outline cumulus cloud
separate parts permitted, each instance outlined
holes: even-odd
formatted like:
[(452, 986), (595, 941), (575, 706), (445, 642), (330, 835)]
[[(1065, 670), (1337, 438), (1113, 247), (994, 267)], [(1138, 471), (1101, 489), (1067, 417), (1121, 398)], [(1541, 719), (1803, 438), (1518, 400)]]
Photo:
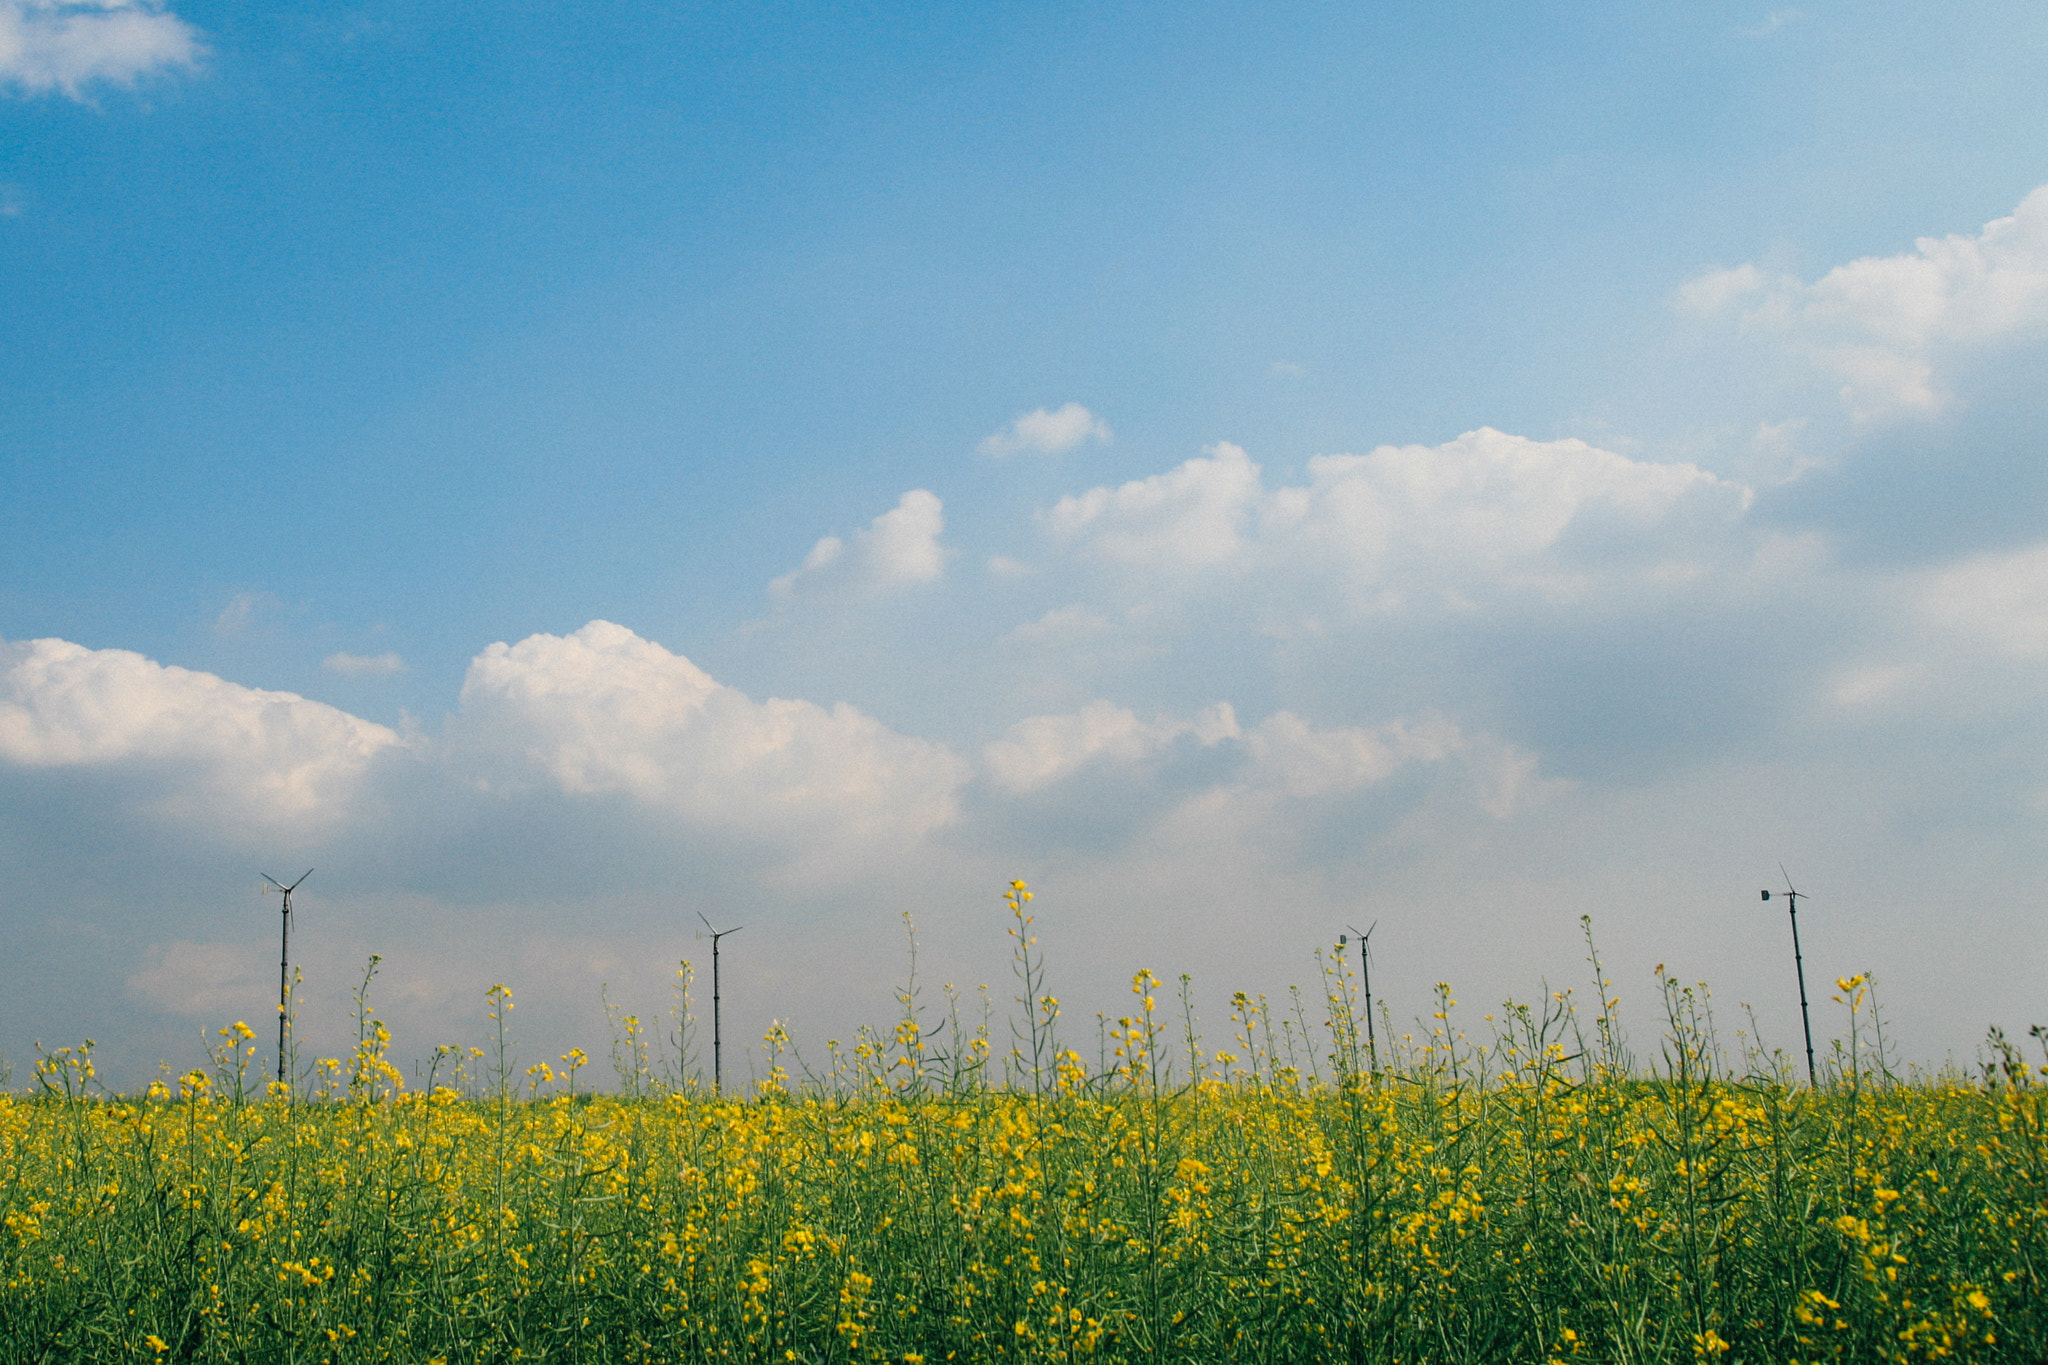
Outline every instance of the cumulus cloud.
[(198, 30), (169, 12), (159, 0), (0, 0), (0, 86), (31, 96), (57, 92), (79, 101), (96, 82), (129, 87), (145, 76), (158, 72), (195, 68), (205, 51)]
[(1382, 446), (1367, 454), (1318, 456), (1309, 461), (1307, 487), (1281, 489), (1266, 516), (1268, 536), (1292, 532), (1377, 573), (1392, 559), (1503, 570), (1551, 551), (1574, 528), (1598, 526), (1602, 531), (1656, 531), (1666, 544), (1675, 515), (1692, 503), (1722, 525), (1748, 508), (1751, 492), (1690, 464), (1635, 461), (1574, 439), (1540, 442), (1483, 428), (1439, 446)]
[(1919, 238), (1912, 253), (1860, 259), (1837, 267), (1812, 284), (1748, 264), (1703, 275), (1680, 289), (1681, 305), (1704, 316), (1736, 316), (1744, 330), (1789, 347), (1840, 381), (1840, 400), (1857, 421), (1939, 413), (1952, 398), (1941, 371), (1963, 354), (2023, 343), (2048, 335), (2048, 185), (2028, 193), (2012, 215), (1989, 222), (1979, 234)]
[(594, 621), (567, 637), (538, 634), (514, 644), (494, 644), (472, 661), (461, 692), (462, 723), (471, 744), (500, 756), (513, 781), (535, 774), (568, 795), (618, 793), (702, 827), (771, 839), (915, 837), (952, 821), (967, 765), (942, 745), (899, 734), (852, 707), (772, 698), (760, 703), (715, 681), (689, 660), (610, 622)]
[(1245, 780), (1249, 785), (1270, 786), (1294, 798), (1315, 798), (1350, 792), (1386, 779), (1412, 762), (1438, 763), (1463, 749), (1465, 740), (1456, 727), (1440, 717), (1397, 721), (1378, 729), (1350, 726), (1319, 730), (1297, 715), (1281, 710), (1245, 736), (1246, 764)]
[(1105, 700), (1096, 700), (1069, 714), (1031, 716), (1011, 726), (1003, 738), (984, 746), (984, 762), (995, 783), (1013, 793), (1029, 793), (1061, 781), (1097, 761), (1132, 764), (1154, 756), (1185, 734), (1207, 747), (1240, 734), (1233, 709), (1221, 702), (1200, 713), (1192, 722), (1162, 717), (1150, 723), (1139, 719), (1134, 712)]
[(254, 689), (119, 650), (93, 650), (57, 639), (0, 644), (0, 770), (16, 789), (63, 773), (82, 778), (88, 823), (101, 811), (135, 810), (172, 827), (226, 840), (389, 839), (394, 826), (425, 848), (441, 830), (525, 819), (515, 809), (527, 797), (550, 794), (598, 814), (607, 798), (623, 798), (644, 815), (634, 839), (705, 838), (750, 862), (791, 851), (821, 868), (863, 842), (892, 847), (953, 822), (970, 765), (942, 744), (898, 733), (851, 706), (772, 698), (757, 701), (623, 627), (596, 620), (569, 636), (538, 635), (488, 648), (473, 659), (445, 736), (407, 740), (383, 726), (293, 694)]
[(323, 668), (345, 676), (388, 676), (406, 671), (406, 666), (398, 653), (389, 651), (373, 656), (362, 656), (343, 651), (328, 655), (323, 661)]
[(1569, 538), (1600, 544), (1603, 555), (1653, 566), (1681, 549), (1690, 521), (1725, 529), (1748, 508), (1752, 493), (1690, 464), (1635, 461), (1577, 440), (1536, 441), (1483, 427), (1438, 446), (1382, 446), (1365, 455), (1324, 455), (1309, 460), (1307, 484), (1267, 489), (1258, 466), (1237, 446), (1222, 443), (1166, 474), (1061, 499), (1043, 518), (1052, 536), (1090, 557), (1158, 571), (1243, 570), (1285, 564), (1327, 563), (1365, 585), (1386, 585), (1408, 576), (1442, 587), (1482, 575), (1570, 586), (1554, 555)]
[(246, 688), (210, 674), (163, 666), (128, 650), (94, 650), (54, 638), (0, 645), (0, 763), (34, 769), (121, 770), (131, 774), (136, 797), (164, 812), (199, 820), (261, 826), (330, 822), (344, 816), (374, 759), (401, 743), (393, 730), (294, 694)]
[(947, 552), (938, 539), (944, 530), (943, 503), (929, 490), (917, 489), (904, 493), (896, 507), (874, 519), (869, 526), (855, 535), (850, 545), (837, 536), (827, 536), (816, 542), (800, 567), (771, 581), (769, 592), (778, 601), (788, 602), (809, 596), (876, 591), (936, 580), (943, 575)]
[(1079, 403), (1068, 402), (1056, 410), (1041, 408), (1017, 417), (1008, 427), (985, 438), (978, 447), (979, 454), (994, 458), (1001, 458), (1021, 453), (1058, 454), (1091, 440), (1104, 445), (1111, 441), (1112, 434), (1107, 424)]
[(1146, 722), (1129, 709), (1097, 699), (1073, 712), (1025, 718), (983, 749), (984, 767), (997, 786), (1018, 796), (1047, 790), (1091, 768), (1138, 768), (1183, 743), (1226, 752), (1227, 766), (1193, 802), (1212, 806), (1217, 799), (1310, 801), (1343, 796), (1383, 782), (1412, 766), (1462, 761), (1478, 787), (1480, 804), (1494, 816), (1505, 819), (1538, 783), (1536, 756), (1487, 736), (1470, 736), (1440, 714), (1401, 719), (1376, 727), (1319, 727), (1291, 711), (1277, 711), (1247, 731), (1229, 703), (1218, 702), (1183, 720), (1164, 716)]
[(1171, 471), (1111, 488), (1101, 487), (1061, 498), (1044, 521), (1058, 538), (1081, 543), (1088, 551), (1108, 559), (1157, 567), (1198, 567), (1226, 562), (1241, 556), (1245, 526), (1264, 495), (1258, 466), (1236, 445), (1222, 442)]
[[(715, 680), (688, 659), (611, 622), (594, 621), (568, 636), (541, 634), (491, 646), (473, 658), (446, 738), (406, 742), (387, 728), (289, 693), (260, 691), (118, 650), (94, 650), (54, 639), (0, 645), (0, 764), (18, 771), (88, 771), (112, 776), (119, 801), (232, 837), (276, 831), (333, 833), (365, 811), (362, 798), (379, 756), (407, 752), (419, 780), (383, 785), (380, 798), (407, 828), (427, 828), (462, 803), (478, 803), (451, 818), (489, 821), (504, 802), (543, 792), (576, 801), (622, 797), (652, 818), (651, 830), (697, 831), (753, 848), (843, 849), (860, 843), (901, 844), (957, 822), (971, 764), (943, 744), (895, 731), (854, 707), (775, 698), (759, 701)], [(1411, 765), (1459, 758), (1477, 765), (1486, 746), (1436, 716), (1373, 727), (1318, 727), (1284, 709), (1247, 730), (1229, 703), (1145, 721), (1129, 708), (1099, 699), (1068, 713), (1027, 716), (982, 748), (980, 765), (994, 789), (1015, 797), (1050, 791), (1090, 769), (1136, 783), (1133, 809), (1168, 810), (1188, 792), (1187, 773), (1160, 781), (1155, 765), (1195, 751), (1214, 753), (1199, 783), (1265, 798), (1309, 801), (1356, 791)], [(161, 963), (132, 989), (170, 1009), (163, 982), (179, 973)]]

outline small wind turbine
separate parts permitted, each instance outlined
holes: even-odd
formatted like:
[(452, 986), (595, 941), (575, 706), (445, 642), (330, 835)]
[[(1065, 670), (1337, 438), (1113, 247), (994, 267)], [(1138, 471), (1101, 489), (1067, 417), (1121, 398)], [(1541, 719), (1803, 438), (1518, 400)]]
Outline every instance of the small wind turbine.
[[(1376, 1044), (1370, 986), (1369, 939), (1377, 924), (1377, 920), (1362, 935), (1352, 926), (1350, 933), (1358, 936), (1359, 956), (1367, 1025), (1370, 1066), (1376, 1073)], [(1340, 934), (1339, 941), (1340, 953), (1347, 941), (1346, 935)]]
[(263, 881), (282, 896), (281, 919), (282, 923), (281, 942), (278, 1061), (275, 1076), (279, 1084), (288, 1086), (287, 1067), (287, 1047), (289, 1023), (289, 935), (291, 924), (293, 891), (314, 871), (310, 868), (288, 886), (263, 873)]
[[(1785, 898), (1788, 904), (1794, 950), (1810, 1087), (1817, 1084), (1809, 1009), (1803, 973), (1803, 965), (1797, 927), (1797, 902), (1804, 895), (1793, 887), (1781, 861), (1781, 873), (1785, 878), (1786, 885)], [(1768, 888), (1761, 891), (1761, 899), (1768, 903), (1772, 894)]]
[(705, 933), (699, 933), (700, 938), (708, 935), (712, 945), (713, 961), (714, 1015), (714, 1092), (722, 1094), (722, 1040), (720, 1016), (719, 957), (719, 942), (723, 937), (739, 931), (746, 926), (739, 926), (725, 930), (716, 930), (700, 911), (698, 916), (705, 926)]

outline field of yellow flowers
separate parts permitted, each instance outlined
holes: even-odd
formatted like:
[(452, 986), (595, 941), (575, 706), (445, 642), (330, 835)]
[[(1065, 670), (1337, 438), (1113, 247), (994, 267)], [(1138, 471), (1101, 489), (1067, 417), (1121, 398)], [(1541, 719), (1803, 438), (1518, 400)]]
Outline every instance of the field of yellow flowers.
[[(822, 1075), (790, 1076), (773, 1033), (767, 1074), (744, 1098), (650, 1076), (629, 1019), (614, 1092), (577, 1093), (580, 1052), (514, 1082), (503, 1047), (441, 1051), (451, 1070), (407, 1089), (365, 1000), (355, 1056), (324, 1064), (297, 1098), (248, 1086), (247, 1028), (224, 1029), (215, 1067), (125, 1098), (95, 1092), (87, 1050), (53, 1052), (39, 1067), (42, 1094), (0, 1100), (0, 1360), (29, 1361), (1288, 1361), (1531, 1362), (2038, 1361), (2048, 1355), (2048, 1101), (2015, 1052), (1981, 1078), (1897, 1080), (1852, 1036), (1820, 1087), (1722, 1065), (1699, 995), (1665, 981), (1667, 1029), (1655, 1062), (1633, 1065), (1603, 1000), (1583, 1033), (1568, 999), (1506, 1012), (1486, 1046), (1462, 1044), (1443, 993), (1438, 1031), (1420, 1040), (1363, 1041), (1348, 977), (1333, 971), (1315, 1056), (1256, 999), (1236, 998), (1231, 1049), (1203, 1054), (1190, 1014), (1172, 1042), (1149, 975), (1139, 975), (1131, 1015), (1100, 1031), (1095, 1065), (1059, 1045), (1057, 1003), (1041, 992), (1020, 901), (1016, 909), (1025, 1007), (998, 1078), (987, 1027), (923, 1029), (911, 990), (894, 1032), (865, 1034)], [(491, 994), (492, 1026), (503, 1030), (510, 994)], [(1844, 1002), (1861, 1018), (1863, 982), (1848, 980)]]

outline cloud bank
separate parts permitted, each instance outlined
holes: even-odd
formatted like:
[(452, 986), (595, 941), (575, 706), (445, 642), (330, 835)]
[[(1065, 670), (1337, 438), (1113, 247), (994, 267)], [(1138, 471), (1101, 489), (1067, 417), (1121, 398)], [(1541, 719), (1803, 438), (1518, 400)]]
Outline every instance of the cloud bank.
[(852, 707), (773, 698), (759, 702), (716, 682), (693, 663), (611, 622), (594, 621), (567, 637), (535, 635), (512, 645), (494, 644), (472, 661), (460, 695), (467, 759), (483, 761), (499, 786), (541, 779), (571, 797), (619, 794), (705, 829), (780, 842), (916, 838), (952, 821), (966, 766), (942, 746), (896, 733)]
[(1754, 493), (1690, 464), (1636, 461), (1577, 440), (1540, 442), (1482, 427), (1439, 446), (1382, 446), (1365, 455), (1321, 455), (1307, 461), (1307, 484), (1269, 488), (1244, 449), (1224, 442), (1167, 473), (1062, 498), (1042, 519), (1052, 537), (1078, 556), (1152, 574), (1237, 574), (1275, 570), (1335, 572), (1365, 594), (1417, 590), (1440, 593), (1481, 582), (1559, 593), (1577, 591), (1595, 561), (1605, 573), (1653, 573), (1709, 551), (1748, 510)]
[(243, 687), (207, 673), (163, 666), (127, 650), (92, 650), (60, 639), (0, 643), (0, 762), (30, 769), (124, 773), (121, 799), (183, 822), (230, 830), (328, 823), (344, 817), (376, 760), (401, 746), (394, 731), (299, 695)]
[(984, 748), (984, 766), (993, 783), (1018, 796), (1046, 792), (1092, 768), (1135, 776), (1182, 744), (1219, 752), (1190, 800), (1198, 807), (1237, 802), (1240, 835), (1264, 823), (1243, 807), (1245, 799), (1306, 801), (1345, 796), (1387, 781), (1414, 765), (1436, 765), (1460, 758), (1483, 788), (1479, 806), (1498, 819), (1511, 818), (1519, 801), (1533, 789), (1537, 758), (1485, 736), (1469, 737), (1439, 714), (1404, 718), (1375, 727), (1318, 727), (1288, 710), (1277, 711), (1247, 731), (1228, 702), (1213, 703), (1185, 720), (1164, 716), (1149, 722), (1107, 700), (1095, 700), (1070, 713), (1027, 717)]
[(436, 781), (397, 786), (382, 796), (420, 803), (397, 814), (401, 824), (432, 823), (445, 815), (450, 792), (468, 792), (486, 819), (489, 807), (540, 790), (576, 799), (616, 797), (681, 826), (780, 847), (915, 839), (953, 821), (968, 765), (942, 745), (896, 733), (851, 706), (771, 698), (760, 702), (719, 684), (688, 660), (611, 623), (597, 620), (568, 636), (537, 635), (488, 647), (470, 663), (447, 737), (406, 741), (386, 727), (298, 695), (247, 688), (210, 674), (161, 665), (126, 650), (94, 650), (59, 639), (0, 644), (0, 769), (93, 773), (109, 784), (115, 801), (170, 823), (225, 836), (283, 829), (327, 837), (365, 817), (378, 773), (423, 769)]
[(1979, 234), (1920, 238), (1912, 253), (1859, 259), (1834, 268), (1812, 284), (1749, 264), (1705, 274), (1681, 287), (1681, 304), (1704, 317), (1734, 317), (1744, 331), (1780, 345), (1839, 381), (1839, 401), (1861, 423), (1938, 414), (1952, 402), (1950, 369), (1969, 356), (2038, 340), (2048, 333), (2048, 185), (2030, 192), (2011, 215), (1986, 224)]

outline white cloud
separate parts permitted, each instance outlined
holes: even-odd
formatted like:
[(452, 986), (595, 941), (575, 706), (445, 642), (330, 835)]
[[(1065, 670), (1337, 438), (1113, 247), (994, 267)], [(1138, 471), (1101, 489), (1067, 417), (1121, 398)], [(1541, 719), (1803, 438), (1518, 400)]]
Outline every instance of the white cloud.
[(1975, 557), (1931, 573), (1915, 593), (1915, 606), (1927, 625), (1970, 639), (2002, 656), (2030, 659), (2048, 656), (2048, 545), (2037, 545), (2022, 550)]
[(1227, 747), (1234, 764), (1223, 778), (1194, 799), (1194, 806), (1213, 808), (1216, 801), (1321, 800), (1348, 794), (1385, 781), (1411, 766), (1460, 760), (1476, 785), (1480, 805), (1498, 818), (1508, 818), (1532, 791), (1551, 785), (1536, 778), (1537, 756), (1486, 736), (1469, 736), (1448, 719), (1435, 714), (1399, 719), (1377, 727), (1342, 726), (1319, 728), (1290, 711), (1277, 711), (1248, 731), (1240, 725), (1233, 707), (1220, 701), (1186, 720), (1162, 716), (1148, 722), (1107, 700), (1095, 700), (1070, 713), (1029, 717), (1011, 726), (1003, 737), (983, 747), (983, 763), (993, 782), (1014, 795), (1043, 791), (1094, 767), (1138, 768), (1184, 740), (1208, 749)]
[(1744, 329), (1787, 345), (1841, 381), (1840, 399), (1858, 421), (1939, 412), (1951, 398), (1939, 372), (1960, 353), (2026, 342), (2048, 334), (2048, 185), (2028, 193), (2011, 216), (1991, 221), (1979, 234), (1920, 238), (1911, 254), (1863, 258), (1837, 267), (1812, 284), (1747, 265), (1702, 275), (1678, 291), (1682, 305), (1705, 316), (1737, 312)]
[(342, 818), (375, 756), (401, 743), (394, 731), (291, 693), (250, 689), (204, 673), (163, 666), (130, 651), (90, 649), (58, 639), (0, 644), (0, 762), (29, 768), (124, 769), (133, 773), (135, 792), (164, 812), (210, 821), (220, 818), (263, 826), (300, 822), (325, 823)]
[(775, 699), (759, 702), (718, 683), (688, 660), (609, 622), (594, 621), (568, 637), (538, 634), (512, 645), (494, 644), (473, 659), (461, 692), (462, 722), (473, 742), (512, 761), (515, 771), (537, 772), (568, 795), (621, 793), (698, 825), (776, 841), (917, 836), (952, 821), (967, 765), (943, 746), (899, 734), (843, 702), (829, 709), (807, 701)]
[(1753, 264), (1746, 263), (1737, 267), (1711, 271), (1683, 284), (1678, 291), (1678, 300), (1683, 307), (1692, 312), (1703, 315), (1711, 315), (1764, 290), (1773, 280)]
[(1258, 467), (1235, 445), (1221, 444), (1167, 474), (1064, 498), (1043, 518), (1049, 532), (1091, 557), (1159, 571), (1219, 568), (1238, 570), (1319, 562), (1339, 567), (1356, 582), (1371, 585), (1411, 578), (1441, 590), (1482, 575), (1569, 585), (1561, 567), (1544, 560), (1575, 527), (1603, 537), (1606, 553), (1659, 563), (1682, 541), (1686, 514), (1725, 528), (1749, 506), (1751, 491), (1688, 464), (1635, 461), (1577, 440), (1541, 442), (1482, 428), (1439, 446), (1382, 446), (1365, 455), (1326, 455), (1309, 460), (1307, 484), (1267, 490)]
[(769, 591), (776, 600), (786, 602), (809, 596), (854, 592), (869, 592), (936, 580), (943, 575), (947, 552), (938, 540), (944, 529), (942, 500), (927, 490), (915, 489), (903, 494), (896, 507), (877, 517), (848, 544), (836, 536), (826, 536), (817, 541), (800, 567), (771, 581)]
[(1079, 603), (1050, 610), (1036, 620), (1017, 626), (1000, 637), (1000, 644), (1053, 645), (1070, 643), (1108, 634), (1112, 629), (1111, 622)]
[(1458, 763), (1472, 783), (1478, 805), (1494, 818), (1509, 819), (1524, 805), (1564, 784), (1537, 776), (1539, 761), (1535, 754), (1490, 736), (1468, 734), (1444, 716), (1432, 713), (1398, 719), (1376, 727), (1342, 726), (1318, 729), (1295, 714), (1281, 710), (1244, 735), (1247, 762), (1239, 785), (1248, 790), (1271, 790), (1300, 801), (1347, 794), (1386, 781), (1411, 766)]
[(1149, 723), (1141, 720), (1132, 711), (1098, 699), (1072, 713), (1029, 717), (1011, 726), (1003, 738), (984, 746), (983, 758), (990, 775), (999, 785), (1014, 793), (1034, 792), (1069, 777), (1098, 760), (1126, 764), (1138, 763), (1154, 755), (1185, 734), (1208, 746), (1239, 734), (1233, 710), (1225, 702), (1206, 709), (1192, 723), (1163, 717)]
[(1443, 567), (1504, 569), (1552, 550), (1575, 522), (1595, 521), (1637, 529), (1656, 527), (1689, 498), (1701, 498), (1725, 518), (1747, 508), (1750, 492), (1689, 464), (1640, 462), (1572, 439), (1541, 442), (1482, 428), (1439, 446), (1381, 446), (1365, 456), (1335, 455), (1310, 459), (1308, 487), (1279, 490), (1268, 517), (1270, 535), (1287, 528), (1379, 573), (1389, 560), (1425, 561)]
[(990, 435), (979, 444), (978, 451), (982, 455), (999, 458), (1029, 451), (1044, 454), (1058, 454), (1090, 440), (1107, 445), (1113, 438), (1108, 425), (1080, 404), (1070, 402), (1055, 410), (1041, 408), (1019, 416), (1004, 430)]
[(1222, 563), (1240, 556), (1245, 522), (1263, 497), (1259, 469), (1239, 446), (1222, 443), (1206, 448), (1205, 458), (1191, 459), (1174, 470), (1114, 488), (1098, 487), (1080, 495), (1063, 497), (1044, 519), (1056, 537), (1080, 542), (1088, 551), (1107, 559), (1162, 568), (1198, 567)]
[(875, 519), (868, 530), (857, 537), (856, 546), (879, 585), (927, 581), (938, 578), (943, 572), (945, 553), (937, 540), (944, 526), (941, 500), (925, 489), (905, 492), (896, 508)]
[(1878, 587), (1878, 611), (1861, 649), (1836, 665), (1821, 680), (1822, 697), (1853, 717), (1873, 721), (1911, 716), (1922, 725), (1965, 717), (2010, 717), (2038, 713), (2044, 689), (2038, 662), (2048, 657), (2048, 542), (2017, 549), (1983, 554), (1905, 573)]
[(1759, 422), (1751, 435), (1747, 457), (1741, 462), (1767, 482), (1788, 483), (1820, 465), (1821, 461), (1807, 448), (1803, 438), (1808, 421), (1801, 416), (1778, 422)]
[(79, 101), (95, 82), (129, 87), (153, 72), (194, 68), (205, 52), (198, 30), (169, 12), (159, 0), (0, 0), (0, 85), (31, 95), (58, 92)]
[(1457, 727), (1437, 716), (1417, 721), (1399, 721), (1377, 729), (1342, 727), (1319, 730), (1295, 714), (1283, 710), (1269, 717), (1245, 737), (1248, 784), (1274, 787), (1294, 798), (1316, 798), (1351, 792), (1386, 779), (1413, 762), (1440, 762), (1465, 747)]
[(239, 634), (249, 629), (256, 621), (259, 615), (270, 611), (278, 605), (276, 597), (268, 592), (243, 591), (235, 595), (214, 619), (213, 630), (217, 635), (230, 636)]
[(389, 651), (373, 656), (363, 656), (343, 651), (327, 656), (323, 661), (323, 667), (329, 671), (348, 676), (388, 676), (406, 671), (406, 666), (398, 653)]
[[(487, 649), (473, 659), (460, 694), (460, 712), (441, 741), (405, 741), (385, 727), (293, 694), (257, 690), (118, 650), (92, 650), (56, 639), (0, 644), (0, 768), (18, 785), (58, 771), (91, 776), (90, 802), (106, 810), (140, 809), (177, 827), (233, 840), (362, 837), (387, 817), (430, 845), (445, 825), (487, 828), (524, 794), (554, 792), (583, 805), (593, 797), (623, 796), (653, 817), (647, 829), (701, 833), (750, 859), (763, 850), (796, 850), (795, 862), (824, 871), (852, 847), (912, 840), (953, 820), (970, 765), (943, 745), (900, 734), (851, 706), (772, 698), (758, 702), (625, 628), (599, 620), (566, 637), (540, 635)], [(402, 753), (412, 759), (401, 772), (379, 761)]]

